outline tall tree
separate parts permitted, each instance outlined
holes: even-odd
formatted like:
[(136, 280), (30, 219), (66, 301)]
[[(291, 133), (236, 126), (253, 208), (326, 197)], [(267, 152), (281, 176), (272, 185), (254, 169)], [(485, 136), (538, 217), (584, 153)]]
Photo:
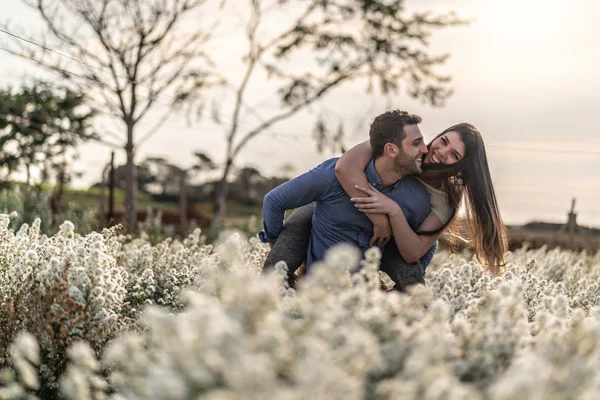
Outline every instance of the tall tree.
[(215, 169), (216, 165), (208, 155), (202, 152), (194, 152), (195, 159), (193, 164), (187, 168), (176, 165), (161, 157), (149, 157), (144, 160), (141, 165), (153, 179), (152, 183), (160, 194), (165, 195), (178, 195), (179, 199), (180, 213), (180, 228), (181, 232), (187, 232), (188, 222), (188, 191), (189, 179), (204, 171), (209, 171)]
[(292, 178), (290, 178), (295, 171), (296, 169), (292, 163), (288, 162), (284, 162), (284, 163), (280, 165), (278, 169), (280, 172), (281, 178), (285, 178), (290, 179)]
[[(135, 152), (139, 145), (150, 137), (184, 101), (211, 82), (207, 71), (209, 60), (202, 47), (210, 36), (213, 27), (205, 26), (191, 31), (189, 23), (209, 0), (148, 0), (140, 1), (118, 0), (22, 0), (40, 15), (47, 27), (47, 36), (53, 40), (42, 48), (24, 47), (16, 54), (33, 61), (77, 85), (91, 95), (99, 108), (122, 122), (122, 132), (103, 138), (117, 147), (124, 148), (126, 155), (126, 222), (129, 228), (135, 227)], [(159, 102), (169, 107), (149, 131), (138, 133), (138, 125)], [(57, 47), (61, 52), (51, 51), (47, 48)]]
[[(182, 174), (186, 174), (186, 179), (195, 179), (199, 173), (211, 171), (218, 168), (210, 157), (205, 152), (195, 151), (192, 164), (188, 167), (179, 166), (162, 157), (147, 157), (136, 165), (137, 175), (137, 190), (145, 193), (167, 195), (176, 195), (180, 193), (180, 181)], [(118, 187), (125, 188), (125, 165), (119, 165), (115, 170), (115, 180)]]
[[(143, 162), (135, 165), (136, 173), (136, 179), (137, 185), (136, 190), (145, 193), (152, 193), (152, 185), (157, 185), (157, 179), (148, 168)], [(126, 189), (126, 164), (116, 166), (114, 173), (115, 177), (115, 185), (121, 189)]]
[[(260, 31), (266, 7), (263, 0), (246, 0), (249, 7), (249, 20), (246, 28), (247, 52), (243, 58), (244, 68), (237, 83), (230, 83), (235, 92), (235, 105), (227, 128), (225, 161), (215, 204), (215, 223), (220, 223), (224, 213), (228, 188), (228, 179), (237, 157), (251, 140), (277, 123), (286, 120), (322, 99), (335, 89), (354, 81), (363, 80), (370, 91), (376, 87), (382, 95), (396, 94), (402, 88), (413, 98), (434, 106), (441, 106), (450, 95), (449, 77), (438, 74), (435, 69), (448, 58), (448, 54), (434, 55), (428, 49), (430, 35), (437, 29), (462, 23), (453, 13), (434, 15), (429, 12), (407, 12), (404, 0), (292, 0), (270, 3), (269, 8), (276, 7), (282, 16), (276, 24), (270, 24), (268, 34)], [(247, 104), (249, 82), (262, 71), (279, 85), (275, 95), (282, 102), (279, 110), (265, 118)], [(252, 128), (242, 127), (240, 119), (244, 107), (260, 118), (260, 123)], [(273, 25), (282, 26), (287, 15), (296, 15), (278, 32), (272, 32)], [(321, 127), (317, 127), (315, 138), (324, 140), (319, 136)]]
[(215, 170), (217, 166), (210, 156), (203, 152), (198, 151), (194, 152), (195, 159), (195, 163), (190, 167), (190, 171), (197, 173)]
[(84, 141), (98, 137), (90, 125), (95, 114), (93, 110), (86, 106), (85, 97), (66, 88), (56, 88), (46, 83), (38, 82), (31, 86), (24, 86), (17, 92), (8, 89), (0, 91), (0, 164), (10, 173), (20, 168), (24, 168), (26, 173), (26, 184), (30, 186), (32, 169), (37, 168), (40, 172), (40, 184), (50, 180), (54, 171), (56, 181), (59, 186), (58, 195), (62, 194), (62, 186), (68, 182), (73, 173), (67, 167), (76, 157), (75, 148)]
[(260, 183), (265, 181), (265, 179), (257, 169), (253, 167), (247, 166), (242, 168), (238, 171), (236, 180), (241, 186), (249, 202), (261, 200), (257, 198), (258, 195), (256, 190), (256, 186)]
[(209, 155), (201, 151), (195, 151), (194, 154), (195, 157), (194, 162), (187, 170), (187, 178), (191, 181), (196, 181), (196, 183), (203, 180), (203, 175), (208, 172), (214, 171), (218, 168), (216, 163), (212, 159)]
[(185, 173), (185, 169), (161, 157), (147, 157), (140, 165), (147, 170), (154, 179), (153, 185), (155, 186), (154, 192), (157, 192), (164, 195), (177, 195), (181, 192), (180, 177)]

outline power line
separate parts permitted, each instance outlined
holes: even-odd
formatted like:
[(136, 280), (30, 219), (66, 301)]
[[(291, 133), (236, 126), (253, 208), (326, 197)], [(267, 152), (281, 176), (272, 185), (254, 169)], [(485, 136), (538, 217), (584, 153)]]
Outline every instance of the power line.
[[(496, 189), (496, 193), (512, 193), (521, 195), (523, 197), (530, 197), (528, 198), (537, 197), (548, 197), (550, 192), (521, 190), (517, 189), (509, 189), (498, 187)], [(596, 197), (590, 197), (586, 196), (582, 197), (572, 193), (577, 192), (570, 188), (564, 188), (565, 193), (561, 196), (565, 198), (565, 199), (575, 197), (578, 199), (583, 199), (598, 202), (596, 201), (600, 201), (600, 198)], [(556, 191), (557, 187), (552, 187), (552, 191)], [(560, 196), (553, 195), (554, 199)]]
[[(0, 28), (0, 32), (30, 44), (34, 45), (59, 56), (63, 57), (81, 64), (89, 68), (94, 69), (107, 74), (113, 74), (105, 67), (100, 67), (92, 65), (75, 57), (62, 53), (46, 46), (35, 42), (31, 40)], [(0, 49), (15, 56), (27, 59), (41, 65), (81, 79), (95, 82), (104, 88), (108, 88), (112, 90), (109, 85), (87, 76), (81, 75), (57, 66), (45, 63), (33, 57), (2, 47)], [(116, 78), (125, 80), (129, 83), (145, 88), (151, 91), (153, 90), (151, 87), (143, 83), (132, 79), (126, 76), (118, 75), (114, 75)], [(151, 100), (156, 103), (169, 107), (172, 105), (158, 101), (156, 98), (140, 96), (140, 99), (147, 100)], [(178, 100), (175, 96), (163, 93), (163, 96), (169, 97), (173, 100)]]
[[(38, 64), (42, 64), (41, 61), (29, 56), (17, 53), (12, 50), (0, 46), (0, 50), (2, 50), (16, 56), (28, 59)], [(50, 67), (61, 73), (77, 77), (83, 79), (88, 79), (88, 78), (68, 70), (55, 66)], [(275, 139), (276, 135), (279, 137), (294, 139), (293, 138), (297, 139), (305, 136), (301, 135), (291, 135), (271, 134)], [(98, 113), (112, 117), (116, 116), (112, 113), (101, 110), (96, 110)], [(244, 128), (250, 129), (251, 128), (243, 123), (238, 123), (238, 125)], [(101, 82), (97, 82), (100, 86), (104, 88), (108, 87), (108, 85)], [(225, 130), (222, 131), (215, 127), (216, 128), (209, 128), (215, 131), (219, 131), (219, 133), (224, 133)], [(155, 100), (155, 103), (170, 107), (170, 105), (166, 104), (160, 102)], [(220, 115), (218, 116), (228, 124), (232, 123), (228, 121)], [(203, 126), (198, 127), (205, 130), (209, 127)], [(143, 99), (150, 100), (150, 98), (144, 97), (140, 97)]]
[(281, 143), (288, 146), (288, 147), (292, 147), (297, 150), (309, 154), (307, 153), (313, 154), (314, 152), (299, 145), (295, 142), (287, 141), (283, 140), (282, 136), (270, 136), (277, 140)]
[[(0, 28), (1, 32), (17, 39), (36, 46), (60, 56), (79, 63), (93, 69), (106, 73), (112, 74), (112, 71), (108, 71), (106, 67), (99, 67), (91, 65), (77, 58), (55, 50), (32, 40)], [(41, 65), (49, 67), (62, 73), (86, 80), (91, 80), (90, 78), (56, 66), (45, 64), (41, 61), (33, 57), (25, 55), (0, 46), (0, 50), (3, 50), (13, 55), (27, 59)], [(152, 88), (140, 82), (133, 80), (128, 77), (116, 75), (117, 78), (123, 79), (130, 83), (133, 83), (141, 87), (152, 90)], [(266, 7), (262, 12), (265, 14), (273, 10), (279, 3), (275, 0), (271, 5)], [(171, 105), (159, 101), (150, 97), (145, 97), (141, 96), (139, 99), (150, 100), (167, 107), (171, 107)], [(251, 107), (246, 104), (242, 104), (256, 116), (258, 115), (260, 121), (264, 123), (264, 119)], [(94, 80), (94, 82), (98, 83), (101, 87), (111, 89), (108, 84)], [(284, 135), (292, 138), (304, 137), (304, 135)], [(228, 124), (233, 123), (219, 115), (219, 117)], [(240, 29), (239, 25), (235, 30), (227, 34), (227, 36)], [(163, 94), (165, 96), (170, 97), (174, 100), (176, 100), (175, 96)], [(250, 129), (247, 125), (237, 123), (240, 126)]]
[(46, 46), (37, 43), (31, 40), (18, 35), (1, 28), (0, 27), (0, 32), (4, 33), (10, 36), (41, 48), (45, 50), (60, 56), (83, 64), (91, 68), (99, 69), (106, 72), (105, 70), (88, 64), (72, 56), (64, 54)]
[[(0, 27), (0, 32), (27, 43), (38, 47), (44, 50), (84, 65), (89, 68), (97, 70), (101, 72), (113, 75), (113, 72), (104, 66), (101, 67), (92, 65), (73, 56), (58, 51), (17, 34), (14, 33)], [(114, 75), (117, 78), (125, 80), (129, 83), (135, 84), (146, 89), (152, 90), (152, 88), (139, 81), (134, 80), (127, 76), (118, 75)], [(244, 27), (244, 25), (240, 23), (234, 29), (219, 37), (224, 38), (230, 36)], [(262, 10), (262, 13), (265, 14), (273, 10), (280, 3), (276, 0), (271, 5)], [(13, 55), (24, 57), (23, 55), (10, 51)], [(40, 65), (42, 63), (30, 57), (25, 57), (38, 62)], [(169, 97), (176, 99), (173, 95)], [(58, 67), (50, 66), (54, 69)], [(86, 77), (81, 77), (86, 79)]]
[(600, 152), (587, 151), (583, 150), (581, 151), (577, 150), (562, 150), (545, 148), (541, 148), (521, 147), (512, 146), (496, 145), (493, 144), (485, 146), (493, 149), (522, 152), (541, 153), (561, 154), (566, 155), (575, 155), (596, 156), (600, 156)]
[[(496, 149), (504, 151), (557, 154), (566, 155), (589, 156), (600, 156), (600, 152), (550, 149), (546, 148), (534, 148), (510, 146), (490, 144), (485, 146), (491, 149)], [(34, 45), (52, 53), (105, 73), (109, 73), (108, 69), (91, 65), (77, 58), (63, 53), (11, 32), (4, 29), (0, 28), (0, 32), (27, 43)], [(57, 66), (46, 64), (36, 58), (22, 54), (0, 46), (0, 49), (18, 57), (24, 58), (62, 73), (82, 79), (87, 80), (92, 80), (90, 78)], [(298, 134), (291, 135), (278, 133), (270, 131), (272, 137), (278, 136), (283, 138), (296, 139), (307, 137), (306, 135)], [(140, 82), (131, 79), (127, 77), (117, 75), (116, 77), (145, 88), (151, 90), (152, 88)], [(140, 99), (149, 100), (167, 107), (171, 107), (171, 105), (166, 103), (160, 102), (156, 98), (140, 96)], [(258, 116), (257, 111), (246, 104), (243, 104), (253, 115)], [(110, 86), (97, 80), (93, 80), (102, 87), (111, 89)], [(268, 7), (264, 11), (270, 11), (278, 2), (274, 2), (275, 3)], [(238, 124), (239, 126), (250, 129), (249, 125), (242, 124)], [(175, 100), (175, 96), (167, 94), (162, 94)], [(260, 122), (264, 122), (263, 116), (259, 116)], [(231, 121), (226, 121), (226, 118), (222, 118), (227, 124), (231, 124)], [(103, 112), (103, 113), (114, 117), (112, 113)], [(327, 110), (331, 113), (329, 109), (325, 108)]]
[[(79, 59), (69, 55), (60, 52), (41, 44), (35, 42), (31, 40), (18, 35), (0, 28), (0, 32), (4, 33), (10, 36), (30, 44), (34, 45), (59, 56), (60, 56), (79, 63), (88, 67), (89, 68), (95, 69), (101, 72), (108, 73), (112, 74), (112, 72), (107, 70), (106, 67), (100, 67), (94, 66)], [(29, 59), (29, 60), (37, 62), (39, 64), (45, 64), (40, 61), (32, 57), (21, 54), (8, 49), (2, 48), (2, 50), (9, 52), (13, 55)], [(141, 83), (124, 76), (114, 75), (118, 78), (126, 80), (130, 83), (134, 83), (137, 85), (148, 88)], [(90, 79), (71, 72), (70, 74), (76, 76), (80, 77), (83, 79)], [(48, 65), (54, 69), (60, 69), (57, 67)]]
[[(74, 57), (62, 53), (23, 37), (8, 31), (4, 29), (0, 28), (0, 32), (4, 33), (10, 36), (41, 48), (45, 50), (74, 61), (86, 66), (100, 71), (106, 73), (113, 73), (104, 68), (96, 67)], [(27, 59), (33, 62), (55, 70), (61, 73), (79, 78), (85, 80), (92, 80), (91, 78), (54, 65), (46, 64), (35, 58), (0, 46), (0, 49), (12, 55)], [(152, 91), (152, 88), (140, 82), (133, 80), (128, 77), (120, 76), (117, 75), (116, 77), (145, 88)], [(150, 100), (156, 103), (170, 108), (172, 105), (161, 102), (156, 98), (141, 96), (138, 98), (145, 100)], [(109, 85), (94, 79), (94, 81), (103, 88), (113, 89)], [(228, 124), (232, 123), (220, 115), (218, 116)], [(176, 97), (168, 94), (162, 94), (175, 100), (176, 100)], [(249, 127), (238, 123), (238, 125), (249, 129)], [(104, 113), (112, 116), (110, 113)], [(267, 8), (272, 8), (273, 6)]]
[[(14, 51), (1, 46), (0, 45), (0, 50), (4, 51), (15, 56), (27, 59), (33, 62), (47, 67), (55, 70), (63, 74), (73, 76), (85, 80), (92, 80), (91, 78), (79, 74), (63, 68), (57, 66), (46, 64), (34, 58)], [(161, 102), (156, 99), (149, 97), (140, 96), (139, 99), (146, 100), (151, 100), (155, 103), (165, 105), (163, 106), (171, 107), (171, 105)], [(104, 83), (97, 80), (93, 80), (93, 81), (97, 83), (100, 87), (105, 88), (112, 89), (109, 85)], [(115, 116), (109, 113), (107, 114)], [(143, 85), (136, 83), (141, 86)]]

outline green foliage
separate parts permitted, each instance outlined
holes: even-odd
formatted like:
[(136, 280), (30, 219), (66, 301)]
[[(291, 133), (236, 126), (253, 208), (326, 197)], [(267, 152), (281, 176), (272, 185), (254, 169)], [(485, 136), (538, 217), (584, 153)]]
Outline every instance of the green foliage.
[[(188, 167), (174, 163), (163, 157), (147, 157), (136, 166), (137, 170), (137, 187), (140, 192), (147, 194), (178, 195), (181, 190), (182, 177), (186, 180), (197, 177), (199, 174), (216, 169), (217, 167), (210, 157), (202, 152), (194, 151), (194, 163)], [(119, 188), (125, 189), (125, 175), (126, 165), (120, 165), (115, 168), (115, 184)]]
[(18, 93), (8, 89), (0, 91), (0, 166), (4, 167), (8, 175), (23, 166), (27, 173), (27, 184), (30, 183), (31, 168), (39, 168), (41, 175), (41, 183), (48, 181), (53, 175), (57, 182), (65, 183), (71, 179), (72, 175), (66, 168), (75, 155), (73, 151), (80, 143), (97, 137), (90, 125), (95, 112), (85, 106), (85, 97), (68, 89), (55, 87), (47, 83), (38, 82), (31, 86), (23, 86)]
[(48, 195), (44, 191), (38, 190), (32, 190), (26, 187), (23, 189), (16, 185), (14, 188), (0, 191), (0, 212), (7, 214), (15, 212), (16, 216), (10, 220), (10, 228), (16, 231), (24, 224), (32, 224), (38, 217), (41, 221), (40, 230), (49, 235), (53, 227)]
[[(436, 15), (430, 12), (408, 13), (404, 0), (334, 0), (328, 1), (315, 0), (302, 3), (304, 12), (291, 29), (273, 40), (273, 51), (266, 63), (267, 72), (283, 80), (285, 84), (280, 88), (279, 93), (284, 103), (290, 106), (296, 106), (321, 96), (332, 88), (349, 80), (368, 78), (370, 90), (376, 83), (382, 94), (394, 94), (403, 88), (409, 96), (435, 106), (441, 106), (452, 92), (449, 86), (449, 77), (436, 73), (434, 69), (446, 61), (450, 54), (433, 54), (428, 50), (429, 40), (433, 32), (442, 28), (466, 23), (451, 13)], [(316, 62), (317, 67), (307, 71), (296, 72), (294, 68), (288, 68), (295, 58), (308, 52)]]
[(150, 208), (147, 209), (146, 219), (142, 222), (138, 222), (138, 230), (143, 238), (151, 242), (149, 243), (157, 244), (174, 235), (174, 227), (170, 225), (165, 225), (162, 221), (162, 213), (160, 210), (154, 211)]
[(50, 207), (50, 202), (48, 192), (40, 189), (31, 189), (26, 186), (14, 185), (11, 188), (0, 190), (0, 213), (9, 214), (13, 212), (17, 214), (11, 219), (9, 227), (17, 232), (23, 224), (31, 225), (36, 219), (40, 219), (40, 228), (41, 232), (47, 235), (53, 234), (58, 230), (58, 226), (53, 225), (53, 221), (63, 221), (67, 220), (72, 222), (76, 225), (78, 233), (88, 233), (97, 228), (97, 216), (95, 211), (96, 207), (89, 207), (84, 203), (73, 201), (69, 202), (67, 207), (65, 207), (53, 218)]

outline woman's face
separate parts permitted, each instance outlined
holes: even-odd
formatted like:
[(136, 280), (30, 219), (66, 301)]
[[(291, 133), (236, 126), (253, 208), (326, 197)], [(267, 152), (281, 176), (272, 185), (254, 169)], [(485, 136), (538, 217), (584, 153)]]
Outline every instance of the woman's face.
[(423, 163), (434, 163), (453, 164), (463, 159), (465, 155), (465, 145), (457, 131), (451, 131), (442, 135), (433, 141), (429, 151), (424, 158)]

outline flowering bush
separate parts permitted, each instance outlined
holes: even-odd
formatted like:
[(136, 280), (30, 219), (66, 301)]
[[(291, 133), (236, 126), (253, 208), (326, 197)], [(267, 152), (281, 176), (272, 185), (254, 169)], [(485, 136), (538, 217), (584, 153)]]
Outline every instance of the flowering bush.
[(600, 254), (524, 249), (507, 255), (508, 262), (504, 276), (493, 278), (468, 254), (437, 253), (426, 275), (426, 286), (416, 286), (407, 294), (381, 291), (378, 267), (380, 255), (377, 249), (369, 250), (362, 262), (354, 249), (344, 246), (336, 247), (293, 290), (286, 287), (283, 263), (270, 276), (259, 275), (268, 249), (255, 239), (246, 240), (240, 233), (226, 233), (213, 245), (205, 245), (198, 229), (183, 241), (168, 239), (154, 246), (147, 238), (128, 239), (112, 229), (83, 236), (74, 234), (72, 224), (65, 223), (58, 234), (48, 238), (40, 234), (35, 223), (15, 233), (8, 228), (9, 216), (0, 216), (0, 284), (4, 309), (18, 310), (2, 326), (2, 366), (0, 398), (31, 398), (49, 384), (59, 387), (64, 398), (161, 399), (237, 399), (260, 398), (285, 399), (462, 399), (597, 398), (600, 393), (600, 306), (599, 302)]
[(134, 328), (133, 324), (144, 304), (156, 303), (175, 310), (182, 308), (178, 293), (184, 288), (192, 285), (198, 272), (195, 266), (202, 252), (198, 251), (201, 236), (198, 230), (182, 243), (168, 240), (154, 247), (142, 239), (132, 240), (118, 234), (118, 228), (93, 233), (83, 236), (76, 234), (72, 223), (65, 221), (56, 235), (48, 237), (41, 232), (39, 218), (30, 226), (24, 223), (16, 234), (9, 226), (12, 216), (0, 214), (0, 366), (11, 365), (10, 344), (20, 331), (28, 331), (38, 339), (41, 350), (40, 379), (42, 392), (57, 390), (57, 377), (64, 372), (67, 361), (67, 349), (73, 343), (85, 341), (97, 352), (120, 332)]

